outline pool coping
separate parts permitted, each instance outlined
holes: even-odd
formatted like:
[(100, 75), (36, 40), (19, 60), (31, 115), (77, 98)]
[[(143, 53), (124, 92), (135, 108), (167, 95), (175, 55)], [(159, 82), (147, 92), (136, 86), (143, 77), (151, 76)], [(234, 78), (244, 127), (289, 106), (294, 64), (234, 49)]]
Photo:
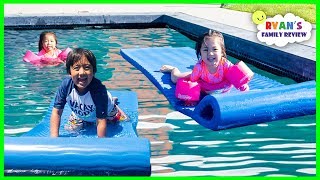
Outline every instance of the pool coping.
[(194, 40), (209, 29), (217, 30), (223, 33), (227, 50), (227, 54), (243, 60), (275, 74), (287, 76), (299, 82), (309, 80), (315, 80), (316, 62), (316, 48), (302, 44), (297, 43), (289, 44), (284, 47), (270, 46), (258, 41), (257, 37), (255, 32), (216, 22), (185, 14), (180, 12), (163, 12), (159, 13), (131, 13), (127, 14), (119, 13), (99, 13), (87, 15), (71, 14), (39, 15), (40, 14), (16, 15), (5, 15), (4, 24), (5, 29), (27, 29), (60, 28), (69, 28), (77, 26), (92, 26), (106, 28), (126, 28), (124, 27), (135, 28), (168, 27), (177, 30), (190, 38)]

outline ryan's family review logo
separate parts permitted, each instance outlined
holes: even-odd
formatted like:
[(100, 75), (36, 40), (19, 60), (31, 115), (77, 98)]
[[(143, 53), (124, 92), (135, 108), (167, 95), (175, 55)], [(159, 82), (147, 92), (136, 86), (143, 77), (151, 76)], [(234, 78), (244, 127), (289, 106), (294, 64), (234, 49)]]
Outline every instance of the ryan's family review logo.
[(277, 15), (272, 18), (267, 18), (263, 11), (257, 11), (253, 13), (252, 18), (253, 22), (257, 25), (258, 32), (257, 37), (259, 41), (264, 42), (268, 45), (272, 45), (274, 44), (279, 47), (283, 47), (289, 43), (300, 42), (305, 41), (310, 39), (311, 35), (312, 25), (308, 22), (298, 16), (291, 13), (286, 14), (284, 17), (281, 15)]

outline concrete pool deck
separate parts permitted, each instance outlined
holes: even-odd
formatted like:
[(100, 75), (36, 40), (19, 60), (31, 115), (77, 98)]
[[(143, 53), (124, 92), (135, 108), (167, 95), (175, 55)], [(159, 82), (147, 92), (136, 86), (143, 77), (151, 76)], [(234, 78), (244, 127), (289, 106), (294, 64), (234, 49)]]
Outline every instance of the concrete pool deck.
[(220, 4), (216, 5), (201, 4), (197, 5), (193, 4), (171, 4), (165, 5), (157, 4), (153, 5), (149, 4), (134, 4), (130, 5), (108, 4), (16, 4), (4, 4), (5, 27), (34, 26), (66, 25), (83, 24), (89, 25), (130, 24), (152, 24), (157, 25), (161, 24), (177, 30), (192, 37), (197, 37), (209, 28), (224, 32), (228, 53), (237, 57), (247, 59), (253, 64), (257, 63), (268, 68), (274, 68), (274, 71), (281, 71), (281, 74), (290, 75), (291, 78), (304, 80), (315, 79), (315, 64), (316, 58), (315, 37), (316, 25), (313, 26), (312, 35), (310, 40), (300, 43), (288, 44), (286, 47), (268, 46), (258, 41), (256, 36), (257, 32), (256, 25), (251, 22), (251, 13), (239, 12), (220, 8)]

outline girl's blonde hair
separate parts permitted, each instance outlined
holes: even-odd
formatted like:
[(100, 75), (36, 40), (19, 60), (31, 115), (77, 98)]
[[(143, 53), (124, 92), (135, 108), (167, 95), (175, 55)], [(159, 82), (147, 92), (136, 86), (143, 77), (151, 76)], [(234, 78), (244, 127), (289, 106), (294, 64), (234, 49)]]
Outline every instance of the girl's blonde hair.
[(210, 28), (209, 32), (204, 33), (199, 39), (200, 40), (196, 42), (196, 46), (195, 47), (196, 53), (198, 60), (201, 60), (201, 55), (200, 50), (202, 45), (207, 37), (215, 37), (219, 38), (220, 42), (220, 44), (222, 52), (222, 57), (227, 58), (225, 45), (224, 41), (224, 37), (223, 37), (222, 33), (219, 32), (211, 29)]

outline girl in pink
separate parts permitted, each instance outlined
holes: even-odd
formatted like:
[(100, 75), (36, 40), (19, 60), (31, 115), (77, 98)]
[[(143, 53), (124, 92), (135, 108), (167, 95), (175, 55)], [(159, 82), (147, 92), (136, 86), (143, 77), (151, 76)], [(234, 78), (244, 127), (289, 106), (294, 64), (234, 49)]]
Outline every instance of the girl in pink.
[(28, 49), (24, 56), (23, 60), (32, 64), (39, 67), (50, 66), (56, 66), (60, 64), (65, 62), (66, 59), (68, 54), (72, 49), (68, 48), (62, 51), (61, 50), (57, 48), (57, 38), (54, 32), (50, 31), (45, 31), (40, 34), (40, 36), (38, 46), (39, 52), (40, 53), (36, 54), (29, 50)]
[(39, 51), (38, 56), (43, 55), (46, 57), (57, 58), (58, 56), (62, 51), (57, 48), (57, 38), (54, 32), (50, 31), (45, 31), (40, 34), (40, 36), (38, 46)]
[[(39, 51), (38, 56), (40, 56), (45, 57), (41, 59), (41, 63), (43, 64), (52, 65), (57, 65), (64, 61), (63, 60), (57, 61), (57, 59), (60, 59), (59, 55), (62, 51), (61, 50), (57, 48), (57, 42), (58, 44), (57, 38), (54, 32), (50, 31), (45, 31), (40, 34), (40, 36), (38, 46)], [(53, 62), (52, 59), (55, 59)]]
[[(172, 82), (176, 83), (179, 78), (183, 78), (190, 79), (190, 81), (196, 81), (200, 84), (201, 90), (207, 93), (210, 93), (218, 91), (226, 92), (230, 90), (232, 86), (226, 79), (225, 75), (229, 69), (233, 64), (227, 60), (226, 51), (224, 43), (224, 39), (221, 33), (213, 30), (209, 30), (209, 32), (203, 35), (200, 42), (197, 42), (195, 48), (197, 57), (199, 59), (194, 68), (192, 72), (181, 73), (178, 68), (167, 65), (162, 66), (160, 70), (162, 72), (171, 72), (171, 78)], [(245, 91), (249, 89), (248, 85), (246, 84), (239, 88), (241, 91)]]

